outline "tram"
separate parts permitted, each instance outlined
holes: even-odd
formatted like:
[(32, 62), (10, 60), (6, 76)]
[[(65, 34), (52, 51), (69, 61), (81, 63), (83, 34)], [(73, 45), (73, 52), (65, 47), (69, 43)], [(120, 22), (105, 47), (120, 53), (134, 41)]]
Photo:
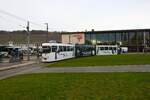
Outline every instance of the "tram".
[(97, 45), (96, 48), (96, 55), (117, 55), (118, 54), (118, 50), (120, 48), (116, 45)]
[(75, 45), (71, 44), (67, 44), (57, 43), (43, 43), (42, 46), (42, 62), (50, 62), (57, 61), (65, 59), (67, 59), (75, 57), (75, 53), (74, 55), (75, 49)]
[(116, 45), (97, 45), (95, 46), (91, 45), (75, 44), (70, 44), (54, 43), (43, 43), (42, 46), (42, 62), (52, 62), (66, 59), (78, 57), (88, 56), (101, 55), (114, 55), (118, 54), (118, 46)]
[(43, 43), (42, 46), (42, 62), (49, 62), (58, 61), (60, 60), (72, 58), (86, 56), (91, 56), (95, 55), (96, 51), (95, 53), (95, 46), (91, 45), (87, 45), (75, 44), (70, 44), (54, 43)]
[(75, 47), (75, 56), (78, 57), (87, 56), (91, 56), (95, 55), (96, 51), (95, 53), (95, 46), (91, 45), (90, 45), (76, 44)]

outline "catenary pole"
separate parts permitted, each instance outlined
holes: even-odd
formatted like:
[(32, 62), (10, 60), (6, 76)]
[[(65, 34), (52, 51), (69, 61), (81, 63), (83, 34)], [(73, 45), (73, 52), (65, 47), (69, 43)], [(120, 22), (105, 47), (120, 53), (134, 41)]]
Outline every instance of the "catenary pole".
[(145, 53), (145, 32), (144, 30), (143, 39), (143, 53)]
[(29, 48), (30, 40), (30, 33), (29, 26), (30, 28), (29, 24), (30, 24), (28, 20), (27, 25), (27, 60), (30, 61), (30, 52)]
[(46, 37), (46, 42), (48, 42), (48, 30), (49, 28), (48, 23), (44, 23), (46, 24), (46, 32), (47, 30)]

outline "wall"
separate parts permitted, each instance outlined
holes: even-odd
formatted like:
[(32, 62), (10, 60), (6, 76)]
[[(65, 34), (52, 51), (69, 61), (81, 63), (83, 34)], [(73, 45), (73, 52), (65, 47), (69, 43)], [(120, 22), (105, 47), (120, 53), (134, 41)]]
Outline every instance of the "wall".
[(80, 32), (81, 33), (62, 33), (62, 43), (67, 43), (80, 44), (84, 44), (85, 42), (85, 37), (84, 33)]

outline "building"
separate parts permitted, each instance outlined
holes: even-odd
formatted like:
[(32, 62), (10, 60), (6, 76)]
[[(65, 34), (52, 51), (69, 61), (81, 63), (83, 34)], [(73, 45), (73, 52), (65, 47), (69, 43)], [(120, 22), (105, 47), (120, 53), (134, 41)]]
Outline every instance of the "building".
[(100, 31), (94, 31), (94, 30), (86, 32), (70, 32), (62, 33), (62, 43), (70, 43), (87, 44), (91, 44), (95, 45), (106, 44), (104, 45), (111, 44), (117, 44), (123, 47), (128, 47), (129, 51), (132, 52), (142, 52), (150, 49), (150, 29), (132, 29), (128, 30), (116, 30)]
[(85, 33), (83, 32), (62, 32), (61, 34), (63, 35), (61, 35), (62, 37), (61, 41), (62, 39), (62, 43), (67, 43), (80, 44), (85, 44)]

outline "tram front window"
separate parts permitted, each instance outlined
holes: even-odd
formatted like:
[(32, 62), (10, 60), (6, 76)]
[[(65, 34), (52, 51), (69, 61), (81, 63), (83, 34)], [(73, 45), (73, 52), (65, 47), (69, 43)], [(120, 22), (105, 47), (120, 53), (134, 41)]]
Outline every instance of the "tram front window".
[(43, 46), (42, 49), (43, 49), (43, 53), (50, 53), (51, 52), (51, 48), (48, 46)]

